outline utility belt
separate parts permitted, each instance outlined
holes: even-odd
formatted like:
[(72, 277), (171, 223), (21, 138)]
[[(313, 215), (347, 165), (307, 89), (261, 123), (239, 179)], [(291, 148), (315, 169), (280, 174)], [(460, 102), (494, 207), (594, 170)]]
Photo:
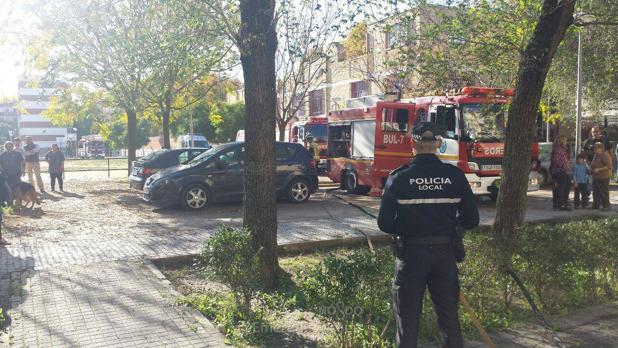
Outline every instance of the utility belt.
[(446, 236), (429, 236), (425, 237), (415, 237), (401, 238), (404, 245), (416, 246), (419, 245), (436, 245), (451, 244), (453, 239), (452, 237)]
[(413, 237), (403, 238), (399, 236), (394, 236), (394, 250), (395, 254), (399, 259), (403, 259), (406, 252), (406, 246), (451, 246), (455, 254), (455, 258), (457, 262), (462, 262), (465, 257), (465, 251), (463, 241), (463, 230), (458, 226), (454, 236), (437, 236)]

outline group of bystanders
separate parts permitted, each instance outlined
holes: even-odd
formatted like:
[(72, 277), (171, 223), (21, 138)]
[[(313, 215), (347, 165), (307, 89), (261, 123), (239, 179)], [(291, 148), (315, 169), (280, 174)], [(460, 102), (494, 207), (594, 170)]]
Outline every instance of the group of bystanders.
[[(606, 135), (602, 134), (598, 126), (594, 126), (591, 131), (591, 135), (584, 144), (582, 153), (577, 154), (575, 162), (572, 166), (566, 137), (562, 135), (556, 137), (551, 155), (550, 171), (553, 181), (553, 208), (559, 210), (570, 210), (571, 208), (568, 201), (571, 187), (575, 188), (573, 204), (574, 209), (585, 208), (600, 209), (604, 211), (612, 210), (609, 195), (609, 182), (612, 175), (612, 159), (610, 153), (611, 147)], [(593, 196), (593, 202), (590, 208), (589, 199), (591, 191)]]

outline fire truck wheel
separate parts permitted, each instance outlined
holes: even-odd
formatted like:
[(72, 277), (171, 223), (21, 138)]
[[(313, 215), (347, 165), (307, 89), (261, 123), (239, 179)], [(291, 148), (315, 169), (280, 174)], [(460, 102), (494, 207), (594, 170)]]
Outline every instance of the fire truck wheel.
[(292, 180), (288, 187), (287, 192), (288, 200), (293, 203), (301, 203), (305, 202), (309, 199), (311, 194), (310, 189), (308, 182), (304, 179), (300, 178), (297, 178)]
[(359, 185), (357, 183), (357, 177), (355, 173), (351, 172), (346, 172), (345, 177), (345, 188), (348, 193), (353, 194), (358, 194), (362, 195), (366, 194), (370, 191), (370, 187)]
[(207, 206), (208, 203), (210, 203), (210, 193), (208, 189), (202, 185), (198, 184), (192, 184), (185, 187), (182, 191), (181, 196), (181, 204), (184, 210), (199, 210)]

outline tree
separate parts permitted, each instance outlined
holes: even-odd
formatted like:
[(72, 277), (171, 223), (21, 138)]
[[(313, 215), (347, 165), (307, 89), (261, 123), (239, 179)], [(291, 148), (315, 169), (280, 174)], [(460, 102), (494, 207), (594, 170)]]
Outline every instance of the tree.
[(278, 7), (278, 46), (276, 58), (277, 93), (277, 105), (276, 122), (279, 133), (279, 140), (283, 141), (288, 123), (296, 116), (297, 112), (304, 109), (307, 104), (308, 93), (319, 84), (324, 77), (327, 61), (327, 47), (335, 38), (339, 31), (342, 13), (339, 7), (341, 1), (305, 0), (280, 0)]
[(113, 114), (119, 113), (115, 108), (110, 96), (103, 90), (91, 91), (82, 86), (74, 86), (68, 88), (58, 89), (56, 95), (51, 98), (49, 107), (43, 113), (44, 116), (51, 120), (52, 124), (56, 126), (75, 128), (77, 129), (77, 134), (81, 136), (93, 133), (97, 129), (96, 125), (110, 120)]
[[(119, 150), (127, 148), (128, 138), (127, 133), (128, 129), (127, 124), (127, 115), (117, 115), (109, 123), (101, 123), (97, 126), (100, 134), (109, 145), (110, 149), (115, 150)], [(140, 148), (149, 143), (150, 130), (152, 125), (150, 121), (142, 119), (139, 119), (137, 123), (135, 143), (136, 147)]]
[(203, 78), (215, 70), (225, 70), (230, 54), (230, 44), (224, 34), (216, 24), (213, 17), (201, 16), (199, 20), (194, 20), (194, 13), (200, 9), (192, 2), (175, 0), (164, 2), (155, 7), (153, 20), (157, 23), (153, 30), (147, 33), (148, 40), (153, 44), (147, 46), (153, 49), (147, 53), (150, 65), (154, 68), (145, 88), (145, 97), (147, 102), (155, 108), (155, 113), (161, 124), (164, 148), (170, 148), (170, 115), (175, 108), (187, 107), (182, 101), (181, 94), (201, 84)]
[(243, 129), (245, 124), (245, 105), (241, 103), (233, 104), (226, 104), (217, 105), (212, 111), (208, 118), (211, 124), (215, 129), (215, 141), (221, 143), (235, 141), (238, 130)]
[(278, 262), (277, 227), (277, 210), (275, 192), (275, 141), (272, 135), (275, 128), (276, 96), (275, 56), (277, 49), (277, 38), (274, 0), (240, 0), (239, 11), (240, 9), (241, 24), (237, 39), (243, 71), (246, 109), (245, 107), (245, 153), (243, 223), (252, 233), (254, 239), (261, 250), (260, 255), (262, 278), (266, 286), (273, 287), (277, 284), (280, 268)]
[(107, 91), (117, 106), (122, 108), (127, 116), (127, 142), (129, 167), (135, 159), (137, 127), (137, 118), (144, 108), (143, 91), (145, 82), (152, 69), (143, 53), (149, 50), (147, 33), (151, 32), (153, 21), (152, 1), (136, 0), (117, 1), (111, 0), (88, 0), (77, 3), (67, 0), (59, 0), (39, 5), (37, 9), (41, 14), (42, 29), (51, 33), (48, 44), (50, 44), (48, 76), (63, 74), (74, 83), (83, 82)]

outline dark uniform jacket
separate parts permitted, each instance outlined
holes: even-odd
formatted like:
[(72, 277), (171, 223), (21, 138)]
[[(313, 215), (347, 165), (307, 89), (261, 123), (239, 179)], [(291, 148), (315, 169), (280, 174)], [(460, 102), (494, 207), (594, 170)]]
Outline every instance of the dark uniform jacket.
[(458, 223), (465, 229), (475, 228), (479, 223), (479, 215), (471, 188), (463, 172), (451, 164), (444, 163), (434, 154), (422, 154), (414, 157), (411, 163), (398, 169), (391, 174), (385, 186), (378, 218), (378, 227), (384, 232), (401, 236), (404, 240), (412, 238), (439, 237), (453, 237)]

